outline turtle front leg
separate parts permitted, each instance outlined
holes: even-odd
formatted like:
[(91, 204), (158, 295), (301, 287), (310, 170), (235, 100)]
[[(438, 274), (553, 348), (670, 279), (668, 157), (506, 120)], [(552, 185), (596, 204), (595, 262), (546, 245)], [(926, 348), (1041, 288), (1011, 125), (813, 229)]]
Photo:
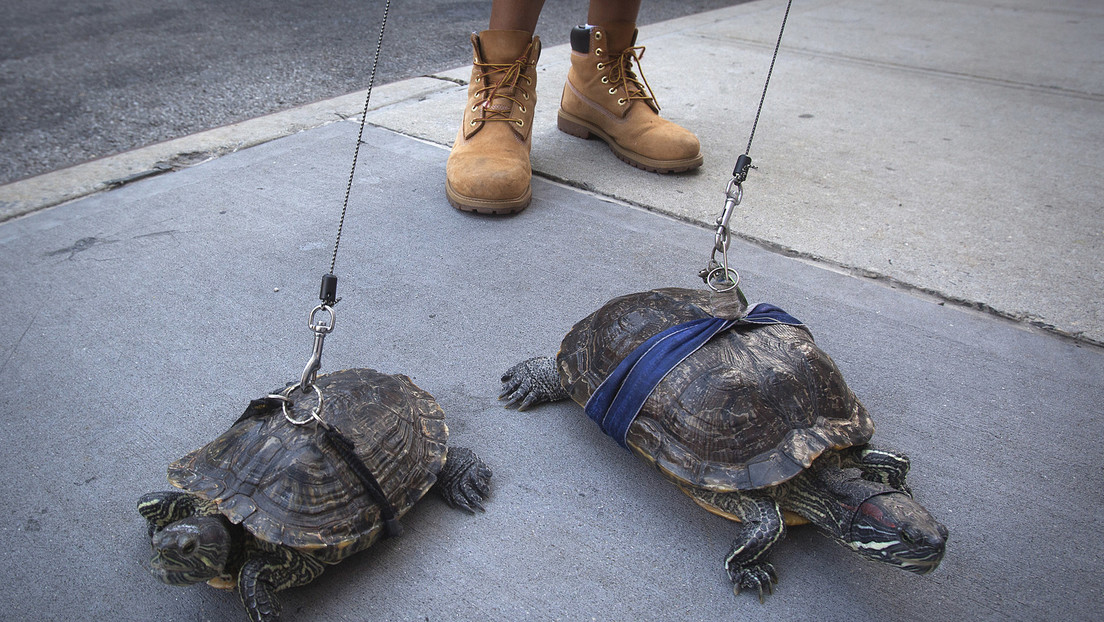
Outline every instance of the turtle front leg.
[(911, 496), (912, 491), (905, 481), (910, 468), (910, 459), (905, 455), (900, 453), (876, 448), (869, 443), (852, 449), (844, 461), (843, 467), (857, 467), (862, 471), (864, 479), (886, 484)]
[(434, 489), (450, 506), (473, 512), (484, 509), (482, 503), (490, 494), (491, 469), (472, 450), (462, 447), (448, 447), (445, 464), (439, 473)]
[(515, 405), (520, 412), (535, 404), (564, 400), (570, 397), (561, 384), (555, 358), (549, 357), (535, 357), (515, 365), (502, 376), (503, 389), (499, 398), (506, 401), (508, 407)]
[(290, 549), (273, 547), (273, 550), (256, 551), (245, 563), (239, 572), (238, 585), (239, 596), (252, 622), (273, 622), (279, 619), (280, 605), (276, 593), (282, 590), (307, 584), (321, 575), (325, 567), (323, 563)]
[(734, 585), (734, 593), (738, 595), (741, 589), (756, 589), (760, 602), (764, 601), (764, 588), (768, 594), (773, 593), (773, 586), (778, 580), (774, 567), (767, 559), (770, 549), (785, 536), (785, 527), (781, 510), (775, 501), (765, 495), (747, 494), (730, 494), (729, 497), (738, 497), (742, 516), (739, 531), (731, 550), (725, 559), (725, 567)]
[(214, 513), (209, 503), (183, 491), (160, 491), (148, 493), (139, 498), (137, 505), (137, 509), (141, 516), (148, 521), (150, 536), (170, 524), (195, 515), (209, 515)]
[(769, 552), (773, 546), (784, 538), (785, 526), (781, 510), (776, 502), (766, 494), (751, 492), (718, 493), (700, 490), (688, 491), (697, 503), (708, 510), (737, 522), (739, 529), (731, 550), (725, 558), (725, 568), (733, 585), (733, 591), (737, 596), (742, 589), (756, 590), (760, 601), (764, 602), (764, 594), (773, 594), (773, 585), (779, 581), (773, 566), (767, 559)]

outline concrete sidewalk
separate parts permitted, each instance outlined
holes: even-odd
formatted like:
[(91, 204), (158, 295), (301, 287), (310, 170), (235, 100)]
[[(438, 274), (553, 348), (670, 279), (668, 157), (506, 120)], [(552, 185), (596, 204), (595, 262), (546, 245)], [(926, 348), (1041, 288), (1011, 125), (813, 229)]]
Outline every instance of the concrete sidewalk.
[[(879, 443), (910, 453), (914, 493), (951, 531), (947, 555), (938, 571), (924, 578), (863, 561), (809, 529), (794, 529), (773, 556), (781, 582), (764, 606), (749, 594), (734, 597), (721, 563), (734, 535), (727, 521), (707, 513), (603, 434), (577, 407), (562, 403), (519, 414), (496, 400), (502, 370), (529, 356), (552, 353), (572, 323), (615, 295), (661, 286), (700, 287), (695, 271), (713, 235), (704, 229), (538, 179), (534, 204), (520, 216), (493, 222), (448, 209), (437, 190), (421, 182), (441, 171), (447, 151), (372, 127), (366, 137), (374, 166), (359, 176), (337, 266), (342, 277), (337, 328), (327, 341), (323, 371), (362, 366), (408, 375), (438, 398), (447, 413), (454, 443), (476, 449), (495, 469), (494, 492), (483, 515), (466, 516), (429, 497), (403, 519), (407, 533), (329, 570), (316, 584), (283, 595), (288, 620), (912, 620), (1048, 620), (1059, 609), (1070, 620), (1094, 619), (1104, 587), (1104, 499), (1090, 491), (1100, 482), (1104, 356), (1099, 350), (1023, 329), (736, 242), (746, 289), (751, 298), (776, 303), (806, 322), (875, 418)], [(148, 541), (134, 506), (139, 495), (166, 487), (165, 466), (225, 430), (251, 400), (299, 376), (312, 342), (305, 320), (328, 262), (348, 148), (356, 135), (354, 124), (333, 124), (0, 225), (3, 274), (2, 442), (4, 559), (0, 603), (6, 619), (243, 620), (235, 594), (162, 585), (147, 573)]]
[[(1104, 29), (1104, 6), (1087, 0), (1051, 3), (934, 2), (921, 4), (813, 0), (794, 4), (751, 153), (757, 167), (745, 185), (745, 201), (735, 226), (742, 236), (766, 247), (869, 278), (876, 278), (1099, 343), (1104, 342), (1104, 202)], [(645, 27), (639, 39), (648, 46), (645, 67), (664, 114), (699, 133), (707, 163), (697, 174), (672, 179), (607, 165), (608, 149), (597, 140), (585, 148), (555, 128), (555, 114), (569, 62), (567, 46), (545, 50), (541, 58), (532, 160), (539, 174), (691, 222), (711, 224), (720, 213), (735, 159), (745, 148), (786, 3), (757, 2)], [(457, 88), (373, 113), (370, 122), (441, 144), (451, 144), (465, 93)], [(470, 71), (464, 68), (437, 77), (467, 81)]]
[[(1104, 591), (1103, 458), (1104, 326), (1100, 319), (1101, 55), (1103, 10), (1084, 1), (1034, 10), (1025, 3), (946, 2), (919, 6), (829, 1), (796, 2), (752, 154), (757, 161), (736, 226), (746, 238), (732, 249), (750, 298), (776, 303), (807, 323), (877, 421), (876, 441), (911, 454), (916, 497), (951, 529), (947, 556), (938, 571), (924, 578), (865, 562), (809, 530), (793, 529), (773, 557), (781, 582), (763, 606), (750, 594), (734, 597), (720, 564), (733, 536), (727, 521), (707, 513), (602, 434), (576, 407), (561, 403), (519, 415), (496, 401), (500, 372), (528, 356), (552, 353), (571, 324), (617, 294), (664, 286), (700, 287), (696, 272), (707, 259), (732, 162), (744, 145), (784, 3), (764, 1), (648, 27), (645, 69), (666, 114), (699, 132), (708, 163), (696, 174), (661, 178), (624, 166), (601, 143), (581, 143), (554, 130), (555, 105), (568, 62), (565, 48), (545, 49), (541, 65), (533, 205), (517, 217), (492, 219), (456, 212), (443, 199), (443, 170), (461, 102), (465, 69), (377, 89), (337, 267), (341, 282), (338, 328), (327, 342), (323, 371), (362, 366), (409, 375), (443, 403), (455, 443), (479, 451), (496, 471), (487, 513), (468, 517), (428, 498), (403, 519), (407, 532), (329, 570), (317, 583), (282, 595), (288, 620), (760, 620), (980, 620), (1096, 619)], [(0, 188), (7, 221), (0, 224), (0, 388), (4, 557), (0, 606), (7, 619), (222, 620), (242, 616), (233, 593), (161, 585), (145, 571), (148, 543), (133, 504), (143, 492), (165, 488), (165, 465), (217, 435), (255, 398), (299, 375), (312, 342), (305, 321), (329, 257), (357, 125), (329, 119), (357, 114), (363, 94), (161, 145)], [(1053, 327), (1043, 331), (945, 302), (958, 301)]]
[[(939, 2), (910, 6), (888, 1), (868, 3), (812, 0), (795, 4), (752, 151), (757, 166), (746, 185), (745, 205), (733, 224), (739, 235), (760, 245), (864, 278), (872, 278), (1097, 344), (1104, 343), (1104, 317), (1098, 292), (1104, 289), (1104, 181), (1104, 39), (1104, 8), (1087, 0), (1066, 0), (1040, 8), (1034, 2)], [(545, 49), (539, 68), (539, 104), (532, 158), (536, 174), (706, 226), (718, 217), (735, 158), (745, 147), (785, 4), (762, 1), (644, 27), (639, 40), (649, 46), (645, 65), (665, 115), (695, 130), (702, 139), (707, 164), (694, 174), (666, 178), (612, 165), (606, 146), (596, 141), (585, 146), (555, 129), (555, 112), (569, 60), (566, 45)], [(358, 118), (363, 92), (0, 187), (0, 218), (9, 217), (152, 174), (164, 172), (342, 118)], [(369, 123), (444, 145), (452, 144), (469, 68), (376, 88)]]

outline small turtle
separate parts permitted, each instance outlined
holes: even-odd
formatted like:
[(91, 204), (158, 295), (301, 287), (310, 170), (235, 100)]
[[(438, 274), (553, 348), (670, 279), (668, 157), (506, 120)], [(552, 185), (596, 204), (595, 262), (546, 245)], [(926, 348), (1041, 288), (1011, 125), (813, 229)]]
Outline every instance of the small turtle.
[(168, 480), (181, 491), (147, 493), (138, 502), (138, 512), (148, 520), (152, 549), (151, 572), (166, 584), (185, 585), (205, 581), (218, 588), (237, 589), (251, 621), (273, 621), (279, 617), (278, 591), (307, 584), (317, 578), (328, 564), (335, 564), (373, 544), (383, 533), (398, 534), (398, 519), (432, 487), (451, 505), (474, 512), (489, 495), (491, 469), (470, 450), (447, 446), (448, 432), (443, 412), (433, 397), (403, 375), (389, 375), (367, 369), (351, 369), (318, 377), (314, 384), (325, 398), (319, 421), (295, 426), (288, 419), (309, 420), (315, 400), (299, 399), (283, 414), (280, 402), (270, 397), (252, 402), (240, 420), (218, 438), (169, 466)]
[[(572, 398), (606, 429), (608, 415), (593, 412), (592, 396), (609, 376), (617, 376), (624, 359), (646, 368), (640, 351), (659, 347), (662, 332), (697, 321), (738, 320), (710, 338), (666, 373), (650, 393), (643, 391), (635, 419), (629, 419), (619, 439), (630, 451), (651, 463), (705, 509), (739, 523), (735, 543), (723, 562), (737, 594), (742, 588), (756, 591), (761, 601), (778, 580), (767, 554), (791, 525), (809, 523), (861, 555), (921, 574), (934, 570), (943, 557), (948, 531), (914, 500), (905, 480), (910, 462), (901, 454), (875, 449), (869, 443), (874, 427), (869, 415), (845, 383), (833, 361), (815, 345), (807, 328), (783, 313), (791, 322), (752, 323), (742, 294), (667, 288), (617, 297), (575, 325), (564, 338), (556, 358), (531, 358), (505, 372), (501, 398), (522, 410), (541, 402)], [(609, 394), (640, 392), (622, 383)]]

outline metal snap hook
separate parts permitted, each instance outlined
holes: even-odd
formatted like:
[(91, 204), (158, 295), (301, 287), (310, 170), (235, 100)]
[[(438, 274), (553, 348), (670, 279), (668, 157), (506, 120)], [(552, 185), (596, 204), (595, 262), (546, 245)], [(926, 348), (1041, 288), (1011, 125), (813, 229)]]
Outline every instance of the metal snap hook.
[[(317, 377), (317, 373), (321, 366), (321, 360), (325, 337), (334, 329), (336, 321), (336, 314), (332, 307), (322, 304), (315, 307), (310, 313), (308, 319), (308, 326), (315, 334), (312, 354), (302, 373), (298, 387), (306, 394), (313, 385)], [(318, 319), (319, 312), (328, 314), (328, 318)]]
[[(726, 199), (722, 213), (715, 222), (715, 238), (710, 260), (706, 267), (698, 273), (707, 286), (715, 292), (722, 293), (736, 289), (740, 281), (740, 275), (736, 270), (729, 268), (728, 255), (730, 239), (730, 233), (729, 223), (736, 207), (742, 201), (743, 189), (739, 179), (733, 178), (728, 184), (725, 191)], [(721, 256), (721, 261), (716, 260), (719, 252)]]

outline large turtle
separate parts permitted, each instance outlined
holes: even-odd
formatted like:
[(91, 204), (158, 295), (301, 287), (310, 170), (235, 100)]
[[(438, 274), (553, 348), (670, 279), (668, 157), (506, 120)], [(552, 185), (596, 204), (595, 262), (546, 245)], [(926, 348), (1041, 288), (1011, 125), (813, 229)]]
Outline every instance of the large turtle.
[(170, 482), (181, 490), (146, 494), (138, 502), (138, 511), (148, 520), (152, 549), (151, 572), (167, 584), (184, 585), (205, 581), (218, 588), (236, 588), (252, 621), (275, 621), (280, 613), (276, 591), (311, 583), (326, 567), (370, 546), (385, 533), (398, 534), (398, 519), (432, 487), (451, 505), (474, 512), (489, 494), (490, 468), (470, 450), (447, 446), (448, 432), (443, 412), (433, 397), (403, 375), (389, 375), (368, 369), (351, 369), (318, 377), (314, 385), (325, 398), (320, 420), (297, 426), (289, 421), (307, 421), (317, 401), (311, 397), (298, 398), (284, 413), (280, 400), (270, 397), (255, 401), (227, 432), (172, 464), (167, 471)]
[[(727, 294), (671, 288), (619, 296), (579, 322), (565, 335), (556, 358), (538, 357), (519, 363), (504, 374), (502, 399), (522, 410), (536, 403), (571, 398), (633, 453), (649, 462), (706, 510), (738, 522), (737, 535), (724, 563), (737, 595), (742, 588), (770, 593), (778, 579), (767, 555), (789, 526), (809, 522), (829, 536), (866, 557), (921, 574), (933, 570), (943, 557), (948, 531), (914, 500), (905, 480), (910, 463), (904, 455), (872, 448), (873, 423), (827, 354), (817, 348), (808, 329), (776, 307), (757, 308), (753, 318), (739, 289)], [(677, 335), (682, 328), (696, 325), (719, 325), (721, 330), (681, 360), (648, 392), (628, 382), (625, 370), (647, 374), (653, 365), (642, 352), (665, 348), (661, 333)], [(629, 400), (628, 413), (602, 410), (612, 396)]]

